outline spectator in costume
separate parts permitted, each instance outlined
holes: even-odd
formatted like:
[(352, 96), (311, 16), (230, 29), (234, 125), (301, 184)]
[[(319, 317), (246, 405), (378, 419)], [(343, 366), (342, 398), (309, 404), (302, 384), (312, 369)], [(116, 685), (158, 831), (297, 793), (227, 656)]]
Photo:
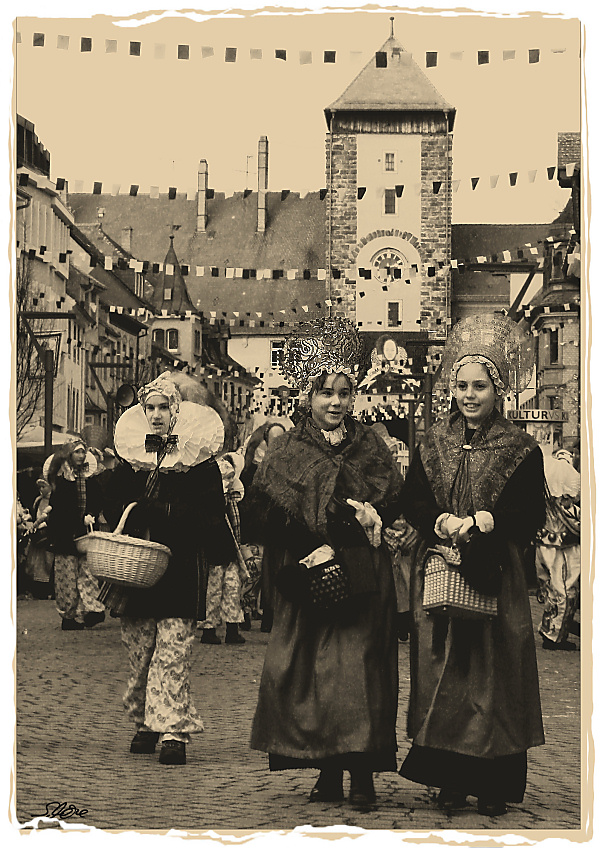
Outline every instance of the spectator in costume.
[(545, 650), (576, 650), (576, 644), (568, 639), (568, 635), (573, 629), (573, 619), (578, 606), (580, 573), (580, 475), (572, 463), (572, 453), (566, 449), (559, 449), (551, 456), (545, 457), (544, 469), (547, 486), (547, 502), (546, 521), (537, 538), (536, 555), (536, 571), (539, 584), (539, 600), (544, 603), (543, 617), (539, 629)]
[(225, 564), (210, 566), (207, 583), (205, 620), (198, 625), (203, 631), (201, 640), (203, 644), (221, 644), (221, 639), (215, 631), (224, 622), (226, 626), (225, 644), (244, 644), (246, 639), (239, 633), (239, 626), (245, 621), (241, 604), (241, 583), (248, 575), (240, 550), (240, 524), (238, 504), (243, 497), (244, 489), (239, 477), (242, 466), (242, 457), (235, 453), (224, 453), (217, 461), (222, 477), (227, 519), (233, 532), (237, 547), (236, 557)]
[(87, 568), (85, 555), (79, 554), (74, 540), (84, 535), (97, 522), (102, 509), (102, 493), (95, 475), (97, 464), (94, 456), (83, 439), (78, 437), (69, 441), (45, 461), (43, 471), (52, 488), (47, 519), (47, 537), (54, 554), (54, 572), (56, 605), (61, 618), (62, 630), (73, 631), (95, 626), (105, 619), (104, 605), (98, 600), (99, 584)]

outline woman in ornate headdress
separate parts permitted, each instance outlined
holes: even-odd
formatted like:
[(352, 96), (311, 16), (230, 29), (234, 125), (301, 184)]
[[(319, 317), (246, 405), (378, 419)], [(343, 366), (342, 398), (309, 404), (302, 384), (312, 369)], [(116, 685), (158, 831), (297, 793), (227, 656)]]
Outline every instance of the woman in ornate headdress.
[(96, 459), (83, 439), (76, 437), (67, 442), (44, 462), (43, 473), (52, 489), (47, 520), (47, 535), (49, 543), (54, 553), (55, 589), (56, 606), (61, 618), (62, 630), (75, 631), (94, 626), (105, 619), (104, 606), (97, 599), (99, 584), (87, 569), (85, 556), (79, 555), (74, 540), (86, 533), (87, 528), (98, 521), (102, 508), (102, 493), (95, 475), (97, 467)]
[[(281, 551), (282, 567), (275, 579), (274, 622), (266, 654), (251, 738), (251, 747), (268, 753), (270, 770), (313, 767), (321, 770), (309, 801), (342, 801), (344, 769), (351, 773), (350, 802), (361, 807), (375, 801), (373, 772), (396, 770), (397, 653), (395, 588), (387, 549), (380, 541), (380, 530), (399, 515), (398, 499), (402, 480), (388, 447), (371, 429), (352, 419), (354, 368), (360, 359), (361, 343), (351, 322), (330, 318), (308, 323), (286, 342), (281, 370), (289, 381), (310, 395), (308, 410), (295, 427), (273, 442), (254, 478), (252, 507), (265, 546)], [(304, 578), (309, 564), (322, 562), (333, 558), (346, 574), (351, 597), (329, 612), (313, 607)]]
[(183, 400), (168, 371), (138, 391), (139, 404), (126, 411), (115, 426), (114, 445), (120, 461), (108, 484), (104, 514), (114, 528), (127, 504), (138, 503), (127, 518), (124, 533), (166, 544), (172, 552), (166, 572), (153, 588), (128, 590), (125, 604), (121, 603), (122, 640), (128, 651), (130, 674), (123, 703), (137, 730), (129, 748), (132, 753), (154, 753), (158, 741), (161, 745), (159, 761), (164, 764), (184, 764), (191, 733), (203, 731), (203, 724), (191, 700), (189, 674), (199, 605), (201, 558), (212, 564), (221, 564), (234, 556), (234, 543), (226, 522), (222, 479), (214, 457), (221, 447), (224, 431), (220, 417), (212, 408)]
[[(528, 748), (544, 743), (533, 629), (523, 561), (524, 551), (542, 524), (545, 510), (543, 460), (537, 441), (503, 417), (499, 409), (506, 392), (525, 388), (530, 371), (529, 342), (506, 316), (473, 316), (458, 323), (447, 340), (442, 366), (459, 409), (428, 430), (406, 476), (403, 493), (404, 515), (421, 534), (411, 574), (411, 687), (407, 733), (414, 743), (399, 773), (408, 779), (440, 789), (438, 804), (449, 811), (467, 805), (466, 796), (478, 796), (478, 812), (492, 816), (505, 814), (507, 802), (521, 802), (525, 792)], [(422, 605), (424, 556), (427, 546), (457, 541), (462, 555), (461, 571), (470, 586), (498, 598), (498, 614), (493, 620), (463, 620), (439, 614), (428, 616)]]

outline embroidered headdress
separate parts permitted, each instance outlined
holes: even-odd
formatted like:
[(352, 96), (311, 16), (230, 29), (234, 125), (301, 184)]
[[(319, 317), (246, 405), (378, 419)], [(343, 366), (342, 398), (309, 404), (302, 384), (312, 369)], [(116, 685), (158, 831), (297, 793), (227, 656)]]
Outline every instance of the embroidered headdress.
[(311, 390), (312, 383), (324, 372), (331, 373), (343, 373), (349, 376), (354, 385), (356, 381), (356, 374), (364, 351), (358, 332), (350, 320), (337, 317), (323, 317), (312, 321), (301, 323), (296, 331), (286, 340), (279, 369), (289, 384), (304, 392)]
[(506, 391), (520, 392), (528, 386), (531, 378), (534, 361), (533, 339), (523, 332), (514, 321), (503, 315), (495, 314), (485, 314), (465, 318), (456, 324), (447, 338), (442, 361), (443, 378), (447, 379), (451, 390), (455, 389), (458, 370), (467, 363), (481, 363), (486, 367), (499, 395), (504, 395)]

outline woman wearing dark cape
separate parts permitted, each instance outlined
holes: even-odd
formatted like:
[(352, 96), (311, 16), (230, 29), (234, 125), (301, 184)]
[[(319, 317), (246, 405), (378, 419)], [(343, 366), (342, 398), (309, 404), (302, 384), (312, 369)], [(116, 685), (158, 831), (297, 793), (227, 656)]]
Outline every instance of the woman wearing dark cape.
[[(381, 543), (381, 528), (399, 516), (398, 498), (402, 480), (388, 447), (371, 429), (352, 419), (353, 362), (357, 362), (360, 344), (352, 324), (343, 320), (328, 319), (312, 323), (287, 342), (282, 370), (291, 382), (309, 393), (309, 410), (293, 429), (274, 441), (254, 479), (252, 509), (267, 548), (280, 552), (282, 567), (275, 579), (274, 625), (266, 654), (251, 738), (252, 747), (269, 753), (270, 770), (315, 767), (321, 771), (309, 801), (329, 802), (343, 800), (343, 770), (351, 773), (350, 803), (362, 807), (375, 801), (373, 772), (396, 770), (396, 719), (398, 692), (395, 590), (387, 547)], [(332, 557), (345, 572), (351, 595), (338, 609), (324, 611), (312, 603), (305, 580), (309, 564), (325, 562)]]
[[(525, 551), (543, 522), (545, 508), (542, 452), (533, 438), (503, 417), (498, 408), (505, 393), (530, 372), (526, 346), (515, 324), (503, 316), (475, 317), (463, 321), (456, 326), (447, 340), (444, 365), (459, 409), (428, 430), (406, 476), (402, 497), (404, 515), (420, 533), (411, 576), (411, 688), (407, 733), (414, 743), (400, 771), (402, 776), (440, 790), (438, 804), (448, 810), (467, 806), (467, 795), (477, 796), (479, 813), (493, 816), (505, 814), (507, 802), (522, 802), (526, 785), (527, 749), (544, 743), (534, 637), (525, 573)], [(493, 620), (466, 620), (440, 614), (428, 614), (423, 606), (424, 560), (427, 547), (457, 541), (462, 554), (461, 571), (468, 583), (480, 592), (498, 596), (498, 614)]]

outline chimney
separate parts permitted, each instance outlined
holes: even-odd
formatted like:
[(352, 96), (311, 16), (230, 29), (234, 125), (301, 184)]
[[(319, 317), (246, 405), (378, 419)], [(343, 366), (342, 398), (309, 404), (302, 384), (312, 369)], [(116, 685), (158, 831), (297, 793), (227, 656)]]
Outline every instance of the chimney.
[(122, 228), (121, 246), (128, 252), (131, 253), (132, 241), (132, 228), (128, 226), (128, 227)]
[(208, 177), (208, 165), (206, 160), (200, 160), (199, 164), (198, 175), (197, 210), (197, 219), (196, 232), (205, 232), (207, 220), (207, 199)]
[(257, 232), (264, 232), (266, 228), (266, 193), (268, 186), (268, 140), (266, 136), (261, 136), (258, 145), (258, 205)]

